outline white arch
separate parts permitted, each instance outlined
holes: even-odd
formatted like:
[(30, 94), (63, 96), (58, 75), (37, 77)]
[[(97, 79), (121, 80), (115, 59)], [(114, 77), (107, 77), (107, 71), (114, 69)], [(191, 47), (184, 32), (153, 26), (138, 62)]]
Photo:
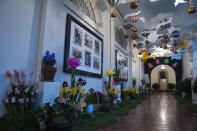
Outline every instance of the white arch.
[(152, 70), (151, 75), (151, 88), (154, 83), (158, 83), (159, 85), (159, 80), (158, 75), (161, 70), (164, 70), (168, 72), (167, 75), (168, 79), (168, 83), (171, 83), (176, 84), (176, 74), (173, 68), (167, 65), (161, 65), (157, 66)]

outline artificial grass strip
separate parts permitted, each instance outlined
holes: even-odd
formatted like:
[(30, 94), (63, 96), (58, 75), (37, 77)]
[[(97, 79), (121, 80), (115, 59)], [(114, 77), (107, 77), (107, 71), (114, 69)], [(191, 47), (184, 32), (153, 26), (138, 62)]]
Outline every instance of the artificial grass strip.
[(181, 97), (182, 96), (176, 95), (175, 94), (176, 99), (183, 105), (186, 106), (188, 110), (192, 112), (197, 113), (197, 104), (193, 104), (192, 101)]
[(138, 103), (139, 104), (140, 104), (148, 97), (145, 96), (141, 97), (137, 97), (136, 99), (125, 101), (123, 101), (123, 103), (117, 105), (112, 108), (114, 109), (109, 112), (105, 112), (97, 111), (99, 112), (94, 112), (94, 117), (92, 118), (93, 117), (84, 116), (78, 120), (77, 121), (72, 128), (72, 131), (95, 131), (100, 127), (115, 124), (117, 122), (115, 118), (116, 118), (116, 116), (128, 115), (130, 109), (136, 108)]

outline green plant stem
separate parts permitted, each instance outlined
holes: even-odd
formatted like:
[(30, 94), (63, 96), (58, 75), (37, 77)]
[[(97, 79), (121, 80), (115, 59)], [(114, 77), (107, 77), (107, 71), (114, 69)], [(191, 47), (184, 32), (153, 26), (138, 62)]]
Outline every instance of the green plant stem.
[(75, 88), (75, 69), (72, 69), (71, 74), (71, 88)]

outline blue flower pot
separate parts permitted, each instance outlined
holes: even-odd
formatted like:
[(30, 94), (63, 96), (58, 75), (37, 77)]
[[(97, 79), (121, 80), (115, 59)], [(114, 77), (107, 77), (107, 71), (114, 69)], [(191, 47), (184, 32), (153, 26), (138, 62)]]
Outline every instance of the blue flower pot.
[(86, 111), (88, 114), (92, 114), (94, 110), (94, 108), (93, 104), (89, 104), (87, 107)]

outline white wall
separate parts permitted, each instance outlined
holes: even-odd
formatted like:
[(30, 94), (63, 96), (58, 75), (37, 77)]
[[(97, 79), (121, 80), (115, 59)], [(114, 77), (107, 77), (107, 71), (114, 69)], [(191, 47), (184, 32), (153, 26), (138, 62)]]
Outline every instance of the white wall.
[(0, 0), (0, 60), (0, 115), (1, 117), (2, 113), (3, 108), (1, 102), (2, 97), (4, 97), (8, 87), (9, 87), (9, 82), (7, 78), (5, 76), (5, 71), (8, 70), (13, 71), (14, 69), (23, 70), (27, 71), (28, 72), (34, 71), (35, 65), (35, 57), (37, 37), (38, 26), (39, 18), (40, 5), (40, 1), (38, 0), (19, 0), (15, 1), (11, 0)]

